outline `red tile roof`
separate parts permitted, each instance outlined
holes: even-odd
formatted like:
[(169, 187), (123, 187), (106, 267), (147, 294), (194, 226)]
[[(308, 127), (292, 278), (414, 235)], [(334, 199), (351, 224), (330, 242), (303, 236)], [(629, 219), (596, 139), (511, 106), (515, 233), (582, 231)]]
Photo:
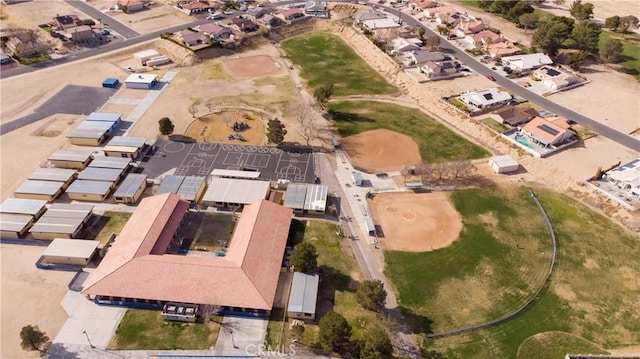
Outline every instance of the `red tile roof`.
[(163, 254), (163, 251), (175, 232), (188, 206), (188, 202), (181, 200), (177, 194), (169, 193), (144, 199), (127, 224), (99, 266), (88, 278), (83, 289), (84, 294), (215, 305), (268, 310), (272, 308), (292, 214), (292, 210), (264, 200), (245, 206), (225, 257), (203, 257), (186, 255)]

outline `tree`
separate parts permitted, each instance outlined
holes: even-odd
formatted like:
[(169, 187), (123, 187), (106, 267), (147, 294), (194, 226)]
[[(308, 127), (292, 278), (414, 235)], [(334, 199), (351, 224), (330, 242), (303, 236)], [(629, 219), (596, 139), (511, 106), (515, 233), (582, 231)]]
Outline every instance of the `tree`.
[(524, 14), (533, 13), (535, 9), (525, 1), (517, 1), (514, 6), (510, 8), (506, 14), (507, 19), (508, 19), (512, 22), (518, 22), (520, 16)]
[(220, 306), (210, 304), (206, 304), (204, 305), (200, 305), (199, 308), (198, 313), (206, 320), (212, 320), (212, 316), (216, 315), (220, 312), (221, 308)]
[(593, 17), (593, 11), (594, 5), (591, 3), (582, 3), (582, 0), (575, 0), (571, 5), (569, 11), (572, 17), (579, 21), (582, 21), (590, 19)]
[(366, 309), (371, 310), (377, 312), (381, 312), (384, 308), (386, 301), (387, 294), (384, 288), (383, 283), (379, 280), (365, 280), (360, 284), (356, 293), (356, 297), (359, 303)]
[(433, 350), (421, 350), (423, 358), (428, 359), (446, 359), (446, 357), (441, 353), (437, 351)]
[(607, 39), (603, 44), (599, 51), (600, 58), (606, 63), (616, 63), (620, 61), (620, 57), (622, 53), (623, 49), (623, 43), (618, 39)]
[(458, 157), (451, 165), (451, 169), (452, 173), (455, 178), (466, 178), (470, 176), (472, 172), (476, 170), (476, 168), (469, 159), (462, 157)]
[(267, 124), (267, 131), (266, 135), (269, 143), (277, 144), (281, 144), (284, 140), (284, 138), (287, 133), (285, 126), (279, 119), (275, 118), (276, 119), (269, 120)]
[(193, 104), (189, 106), (188, 111), (192, 116), (193, 118), (197, 117), (195, 115), (198, 111), (198, 109), (195, 104)]
[(626, 33), (631, 29), (637, 29), (640, 21), (637, 17), (632, 15), (629, 15), (624, 17), (620, 18), (620, 21), (617, 32)]
[(361, 340), (360, 359), (378, 359), (393, 358), (393, 345), (385, 329), (379, 325), (373, 325), (365, 332)]
[(604, 26), (606, 28), (608, 28), (612, 30), (613, 31), (617, 31), (620, 24), (620, 17), (616, 15), (605, 19)]
[(306, 273), (312, 273), (317, 271), (317, 260), (318, 254), (314, 245), (308, 242), (301, 242), (294, 247), (290, 257), (290, 261), (296, 271)]
[(174, 129), (174, 125), (171, 120), (167, 117), (164, 117), (159, 120), (159, 132), (163, 135), (168, 135), (172, 134)]
[(424, 41), (424, 38), (426, 30), (422, 27), (420, 27), (417, 32), (418, 39), (421, 39), (419, 40)]
[(441, 41), (440, 37), (435, 35), (433, 36), (429, 36), (426, 40), (426, 45), (431, 51), (435, 51), (436, 50), (440, 47)]
[(582, 52), (575, 52), (570, 54), (569, 54), (566, 61), (567, 66), (576, 71), (579, 71), (582, 66), (583, 65), (586, 58), (586, 54)]
[(536, 26), (538, 20), (538, 16), (536, 14), (532, 13), (526, 13), (519, 16), (518, 20), (518, 24), (524, 27), (524, 32), (526, 33), (528, 29), (533, 28)]
[(301, 340), (303, 337), (305, 331), (305, 327), (303, 325), (295, 324), (297, 325), (293, 325), (291, 329), (291, 334), (293, 338), (297, 340)]
[(206, 101), (204, 105), (208, 109), (209, 113), (213, 112), (213, 110), (215, 107), (215, 106), (212, 100), (210, 99)]
[(566, 0), (553, 0), (553, 2), (555, 6), (556, 9), (559, 6), (561, 6), (565, 4), (566, 2)]
[(21, 344), (22, 349), (28, 351), (43, 351), (43, 346), (49, 342), (50, 338), (42, 331), (37, 326), (27, 325), (22, 328), (20, 332)]
[(587, 54), (594, 54), (598, 52), (599, 39), (601, 31), (600, 25), (594, 21), (584, 21), (578, 23), (575, 25), (571, 34), (571, 38), (575, 41), (575, 48)]
[(290, 104), (290, 110), (294, 115), (299, 125), (298, 130), (299, 134), (306, 140), (306, 145), (309, 145), (311, 140), (317, 137), (319, 128), (314, 118), (316, 114), (312, 104), (306, 101), (301, 100), (297, 101), (292, 101)]
[(329, 85), (320, 87), (315, 90), (313, 95), (317, 105), (320, 109), (324, 110), (332, 94), (334, 86), (335, 85), (331, 84)]
[(570, 28), (565, 22), (556, 20), (557, 16), (539, 26), (537, 30), (533, 33), (531, 44), (533, 47), (541, 49), (544, 53), (550, 56), (556, 56), (563, 42), (567, 39), (570, 32)]
[(332, 311), (324, 315), (319, 322), (319, 341), (322, 348), (332, 352), (341, 350), (349, 341), (352, 329), (346, 319), (341, 314)]

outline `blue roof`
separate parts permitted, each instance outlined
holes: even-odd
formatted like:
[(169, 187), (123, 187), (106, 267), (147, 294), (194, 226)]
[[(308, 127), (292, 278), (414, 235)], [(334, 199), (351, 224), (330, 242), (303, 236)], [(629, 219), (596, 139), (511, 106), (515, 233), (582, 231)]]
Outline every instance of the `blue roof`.
[(119, 81), (117, 78), (113, 78), (109, 77), (111, 78), (106, 78), (103, 82), (103, 86), (104, 84), (109, 85), (116, 85), (120, 82)]

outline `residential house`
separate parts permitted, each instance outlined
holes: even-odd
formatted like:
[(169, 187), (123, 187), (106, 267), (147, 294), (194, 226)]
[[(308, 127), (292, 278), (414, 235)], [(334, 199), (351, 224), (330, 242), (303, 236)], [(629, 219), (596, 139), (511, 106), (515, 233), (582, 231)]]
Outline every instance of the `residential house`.
[(434, 18), (438, 16), (439, 15), (452, 15), (458, 12), (456, 10), (453, 6), (438, 6), (436, 7), (429, 7), (425, 8), (423, 12), (424, 16), (428, 17), (429, 18)]
[(462, 38), (469, 35), (477, 33), (487, 28), (483, 21), (474, 19), (467, 19), (469, 20), (464, 20), (458, 23), (455, 28), (454, 31), (457, 37)]
[(414, 36), (413, 32), (403, 27), (396, 27), (392, 28), (381, 28), (373, 30), (372, 32), (375, 38), (381, 42), (388, 43), (392, 40), (399, 37), (405, 38), (409, 38)]
[(497, 59), (501, 59), (502, 57), (515, 55), (519, 53), (520, 49), (516, 46), (510, 42), (497, 42), (499, 43), (494, 43), (486, 45), (485, 48), (487, 52), (492, 58)]
[(97, 35), (90, 26), (84, 25), (72, 28), (66, 30), (67, 33), (70, 37), (73, 42), (78, 43), (85, 43), (93, 39)]
[(188, 29), (181, 31), (182, 42), (186, 45), (192, 47), (210, 43), (210, 38), (203, 32), (195, 32)]
[(258, 25), (251, 21), (252, 20), (241, 18), (235, 18), (231, 19), (231, 24), (230, 26), (235, 30), (247, 33), (256, 31), (259, 29)]
[(522, 73), (526, 73), (545, 65), (550, 65), (554, 62), (548, 56), (542, 53), (535, 53), (533, 54), (527, 54), (512, 56), (507, 56), (502, 58), (503, 64), (510, 66), (513, 70)]
[(189, 15), (192, 15), (204, 12), (211, 8), (209, 4), (204, 2), (197, 1), (194, 1), (183, 4), (180, 4), (177, 6), (183, 10), (183, 11)]
[(373, 31), (379, 29), (399, 28), (402, 26), (393, 19), (389, 18), (383, 18), (379, 19), (364, 20), (361, 23), (362, 28), (366, 30)]
[(458, 69), (453, 61), (448, 60), (446, 61), (427, 61), (424, 65), (419, 68), (424, 73), (430, 78), (455, 75), (458, 71)]
[(433, 8), (438, 6), (438, 2), (431, 0), (412, 0), (410, 6), (413, 10), (419, 10), (417, 9), (423, 10), (429, 8)]
[(201, 24), (203, 25), (198, 26), (198, 30), (208, 36), (212, 39), (219, 41), (229, 39), (232, 33), (229, 29), (213, 23)]
[(445, 60), (445, 56), (439, 52), (433, 52), (425, 50), (416, 51), (406, 52), (403, 55), (403, 59), (402, 61), (405, 66), (412, 66), (421, 67), (425, 64), (430, 61), (434, 62), (441, 61)]
[(496, 88), (488, 88), (486, 89), (466, 92), (459, 96), (459, 99), (463, 102), (477, 109), (485, 109), (508, 104), (512, 101), (512, 95), (505, 91), (500, 91)]
[(54, 25), (57, 29), (61, 31), (65, 31), (68, 29), (79, 26), (83, 24), (79, 19), (77, 15), (72, 14), (70, 15), (56, 16), (54, 19), (55, 25)]
[(609, 171), (604, 176), (604, 178), (621, 189), (628, 191), (632, 194), (640, 195), (640, 157), (639, 157), (627, 163)]
[(131, 13), (139, 11), (144, 10), (148, 4), (148, 0), (118, 0), (117, 3), (118, 7), (123, 10), (123, 12), (127, 13)]
[(546, 147), (560, 145), (570, 140), (574, 135), (570, 128), (570, 126), (564, 118), (555, 116), (557, 117), (547, 117), (549, 118), (536, 117), (526, 124), (521, 129), (521, 133), (536, 143)]
[(549, 66), (543, 66), (532, 72), (534, 73), (530, 76), (534, 79), (542, 81), (542, 84), (554, 91), (560, 90), (583, 82), (582, 79), (569, 73), (563, 71)]
[(371, 20), (377, 20), (386, 18), (386, 14), (385, 14), (381, 12), (373, 11), (369, 10), (371, 11), (365, 11), (359, 12), (354, 15), (353, 14), (354, 22), (354, 26), (361, 26), (364, 21)]
[(290, 9), (283, 9), (275, 14), (274, 17), (275, 16), (290, 24), (298, 21), (305, 17), (305, 15), (302, 9), (296, 8), (292, 8)]
[(329, 18), (329, 12), (326, 1), (322, 1), (308, 0), (305, 4), (304, 9), (304, 13), (310, 16), (324, 18)]
[(254, 8), (248, 9), (246, 12), (246, 17), (251, 20), (253, 21), (257, 21), (265, 15), (267, 14), (267, 8), (261, 7), (256, 7)]
[(434, 19), (437, 24), (441, 25), (445, 25), (451, 27), (455, 27), (455, 26), (466, 18), (464, 15), (456, 13), (451, 14), (449, 13), (442, 13), (444, 14), (439, 14), (435, 15)]
[(507, 105), (491, 112), (491, 117), (495, 120), (500, 123), (509, 125), (513, 127), (519, 126), (523, 124), (528, 122), (540, 114), (533, 108), (528, 107), (526, 108), (522, 108), (511, 105)]
[(401, 37), (397, 37), (388, 41), (392, 49), (390, 53), (394, 55), (398, 55), (402, 54), (406, 52), (420, 51), (420, 46), (422, 45), (422, 41), (417, 38), (409, 38), (409, 39)]
[(271, 14), (266, 14), (260, 18), (259, 17), (258, 22), (263, 25), (267, 28), (274, 28), (285, 25), (286, 23), (284, 20)]
[(498, 43), (502, 41), (502, 36), (490, 30), (483, 30), (477, 33), (468, 35), (464, 37), (464, 41), (477, 48), (481, 48), (493, 44)]

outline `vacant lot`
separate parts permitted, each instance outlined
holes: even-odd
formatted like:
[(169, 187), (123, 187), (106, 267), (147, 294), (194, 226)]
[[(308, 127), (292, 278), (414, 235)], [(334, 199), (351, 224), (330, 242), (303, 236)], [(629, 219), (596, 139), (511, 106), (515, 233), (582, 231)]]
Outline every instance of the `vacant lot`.
[(286, 40), (280, 44), (294, 63), (301, 67), (301, 76), (307, 80), (307, 85), (312, 90), (324, 86), (334, 84), (333, 96), (340, 96), (360, 94), (394, 94), (398, 91), (366, 63), (345, 43), (338, 37), (328, 33), (316, 32), (294, 37)]
[(342, 137), (346, 137), (370, 130), (379, 129), (387, 129), (404, 134), (412, 138), (418, 145), (422, 159), (429, 162), (442, 162), (462, 157), (475, 160), (489, 155), (485, 150), (461, 137), (419, 110), (390, 103), (367, 101), (345, 101), (329, 103), (329, 113), (338, 132)]
[[(540, 215), (523, 188), (506, 186), (492, 189), (476, 189), (453, 192), (452, 198), (456, 208), (462, 214), (464, 225), (461, 237), (451, 247), (428, 253), (387, 252), (387, 274), (398, 289), (401, 306), (432, 323), (415, 329), (423, 333), (430, 330), (436, 332), (495, 318), (516, 308), (534, 292), (547, 269), (550, 253), (550, 241)], [(636, 306), (640, 293), (640, 264), (633, 258), (637, 243), (633, 235), (621, 229), (607, 219), (591, 211), (567, 197), (542, 189), (535, 189), (552, 222), (559, 244), (557, 267), (548, 290), (528, 309), (513, 319), (486, 329), (436, 340), (433, 347), (446, 353), (448, 358), (487, 357), (515, 358), (520, 346), (526, 339), (539, 333), (558, 331), (569, 333), (584, 340), (547, 340), (549, 353), (583, 348), (588, 352), (595, 345), (606, 349), (637, 344), (640, 340), (640, 309)]]
[(621, 62), (617, 64), (630, 73), (636, 75), (636, 78), (640, 78), (640, 73), (637, 68), (640, 64), (640, 34), (634, 33), (625, 35), (608, 31), (602, 31), (600, 36), (599, 47), (602, 47), (605, 42), (610, 39), (617, 39), (623, 42), (623, 50), (621, 58)]

